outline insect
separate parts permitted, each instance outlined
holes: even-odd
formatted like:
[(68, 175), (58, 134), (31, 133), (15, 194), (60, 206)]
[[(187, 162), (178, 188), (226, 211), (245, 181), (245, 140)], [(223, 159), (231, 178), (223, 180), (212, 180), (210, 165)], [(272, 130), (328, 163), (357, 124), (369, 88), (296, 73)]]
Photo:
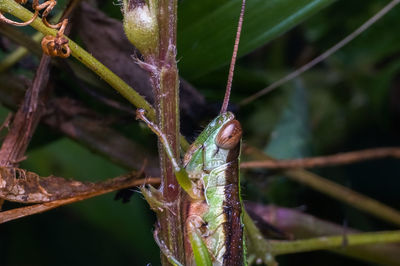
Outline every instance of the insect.
[[(188, 239), (185, 243), (186, 256), (184, 265), (246, 265), (245, 246), (243, 234), (242, 211), (242, 205), (240, 195), (239, 170), (239, 159), (241, 144), (242, 130), (241, 126), (232, 113), (227, 111), (242, 23), (245, 5), (245, 0), (243, 0), (236, 39), (230, 69), (224, 101), (219, 115), (211, 121), (190, 147), (184, 157), (182, 167), (175, 158), (164, 134), (150, 121), (144, 116), (144, 110), (137, 110), (137, 118), (143, 120), (158, 136), (164, 146), (165, 150), (175, 169), (175, 175), (180, 185), (187, 193), (184, 205), (184, 231)], [(155, 196), (155, 189), (142, 189), (145, 197), (154, 209), (162, 208), (163, 204)], [(156, 228), (155, 238), (161, 249), (171, 262), (176, 265), (182, 265), (170, 253), (166, 247), (158, 237)]]

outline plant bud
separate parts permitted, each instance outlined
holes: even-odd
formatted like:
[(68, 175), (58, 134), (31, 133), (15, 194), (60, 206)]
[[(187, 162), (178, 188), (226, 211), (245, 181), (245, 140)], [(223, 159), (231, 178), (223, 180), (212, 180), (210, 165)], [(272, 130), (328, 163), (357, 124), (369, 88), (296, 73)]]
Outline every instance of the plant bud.
[(132, 44), (139, 50), (141, 54), (145, 56), (157, 53), (158, 47), (159, 35), (158, 28), (156, 0), (123, 0), (124, 29), (125, 33)]

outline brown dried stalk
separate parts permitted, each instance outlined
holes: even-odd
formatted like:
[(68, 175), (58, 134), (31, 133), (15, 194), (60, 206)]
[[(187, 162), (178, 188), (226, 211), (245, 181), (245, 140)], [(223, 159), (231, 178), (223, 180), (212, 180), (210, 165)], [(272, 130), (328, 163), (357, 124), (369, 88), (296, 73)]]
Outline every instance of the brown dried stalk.
[(16, 114), (9, 131), (0, 149), (0, 166), (17, 166), (19, 162), (23, 159), (30, 140), (37, 126), (44, 111), (44, 102), (46, 101), (48, 93), (49, 93), (47, 84), (49, 77), (49, 71), (48, 67), (50, 62), (50, 58), (46, 56), (43, 56), (40, 63), (35, 77), (31, 87), (26, 91), (25, 98), (22, 104)]
[(298, 168), (303, 168), (326, 167), (340, 165), (350, 164), (355, 163), (361, 161), (386, 158), (389, 157), (400, 159), (400, 148), (396, 147), (386, 147), (384, 148), (378, 148), (368, 149), (343, 153), (332, 155), (298, 159), (284, 160), (277, 160), (273, 159), (260, 161), (250, 161), (241, 163), (241, 168), (262, 168), (275, 169)]
[[(313, 173), (302, 169), (289, 169), (283, 171), (283, 174), (292, 180), (308, 186), (320, 192), (352, 206), (358, 209), (366, 212), (379, 218), (394, 224), (400, 225), (400, 212), (378, 201), (350, 189)], [(246, 146), (243, 153), (254, 158), (264, 160), (269, 160), (272, 158), (255, 148), (254, 147)]]
[(39, 204), (14, 209), (2, 212), (0, 212), (0, 224), (13, 220), (35, 214), (44, 212), (65, 205), (84, 200), (118, 190), (146, 184), (151, 184), (155, 185), (159, 184), (160, 180), (159, 178), (152, 178), (136, 179), (135, 176), (138, 176), (134, 173), (131, 174), (114, 178), (109, 180), (97, 183), (92, 183), (92, 188), (86, 191), (71, 196), (67, 198)]

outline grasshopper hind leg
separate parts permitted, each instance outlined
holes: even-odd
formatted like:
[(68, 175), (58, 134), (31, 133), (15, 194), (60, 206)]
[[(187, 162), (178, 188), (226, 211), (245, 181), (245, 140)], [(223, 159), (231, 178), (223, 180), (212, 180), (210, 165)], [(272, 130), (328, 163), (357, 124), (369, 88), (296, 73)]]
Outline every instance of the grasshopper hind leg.
[(213, 266), (208, 248), (207, 247), (203, 240), (201, 230), (199, 229), (204, 222), (201, 217), (193, 215), (187, 219), (186, 224), (187, 222), (189, 240), (192, 248), (195, 262), (197, 266)]

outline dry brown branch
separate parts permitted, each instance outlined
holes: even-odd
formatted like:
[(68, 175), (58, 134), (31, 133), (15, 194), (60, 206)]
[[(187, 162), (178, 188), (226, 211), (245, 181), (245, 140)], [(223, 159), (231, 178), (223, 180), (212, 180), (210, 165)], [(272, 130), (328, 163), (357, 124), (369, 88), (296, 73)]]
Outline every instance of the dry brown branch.
[(44, 55), (41, 60), (33, 82), (26, 92), (24, 100), (22, 104), (19, 108), (11, 125), (11, 127), (5, 139), (2, 144), (0, 151), (0, 166), (12, 167), (16, 167), (24, 156), (27, 148), (45, 109), (45, 104), (50, 88), (47, 84), (49, 79), (49, 69), (50, 57)]
[(368, 149), (357, 151), (343, 153), (332, 155), (298, 159), (286, 160), (277, 160), (273, 159), (260, 161), (251, 161), (241, 163), (241, 168), (261, 168), (276, 169), (299, 168), (305, 168), (324, 167), (349, 164), (361, 161), (385, 158), (390, 157), (400, 159), (400, 148), (396, 147), (386, 147), (384, 148), (380, 148)]
[(151, 184), (156, 185), (160, 183), (160, 178), (152, 178), (136, 179), (132, 178), (132, 174), (128, 176), (123, 176), (114, 178), (97, 184), (100, 187), (96, 190), (78, 195), (68, 198), (49, 202), (10, 210), (2, 212), (0, 212), (0, 224), (3, 223), (31, 215), (41, 213), (65, 205), (84, 200), (111, 192), (121, 189), (147, 184)]
[(115, 186), (115, 184), (130, 182), (133, 174), (119, 178), (116, 178), (98, 183), (86, 182), (82, 182), (55, 176), (41, 177), (35, 173), (18, 168), (4, 167), (0, 167), (0, 197), (9, 201), (24, 203), (41, 203), (74, 197), (76, 197), (83, 194), (92, 193), (106, 188)]

